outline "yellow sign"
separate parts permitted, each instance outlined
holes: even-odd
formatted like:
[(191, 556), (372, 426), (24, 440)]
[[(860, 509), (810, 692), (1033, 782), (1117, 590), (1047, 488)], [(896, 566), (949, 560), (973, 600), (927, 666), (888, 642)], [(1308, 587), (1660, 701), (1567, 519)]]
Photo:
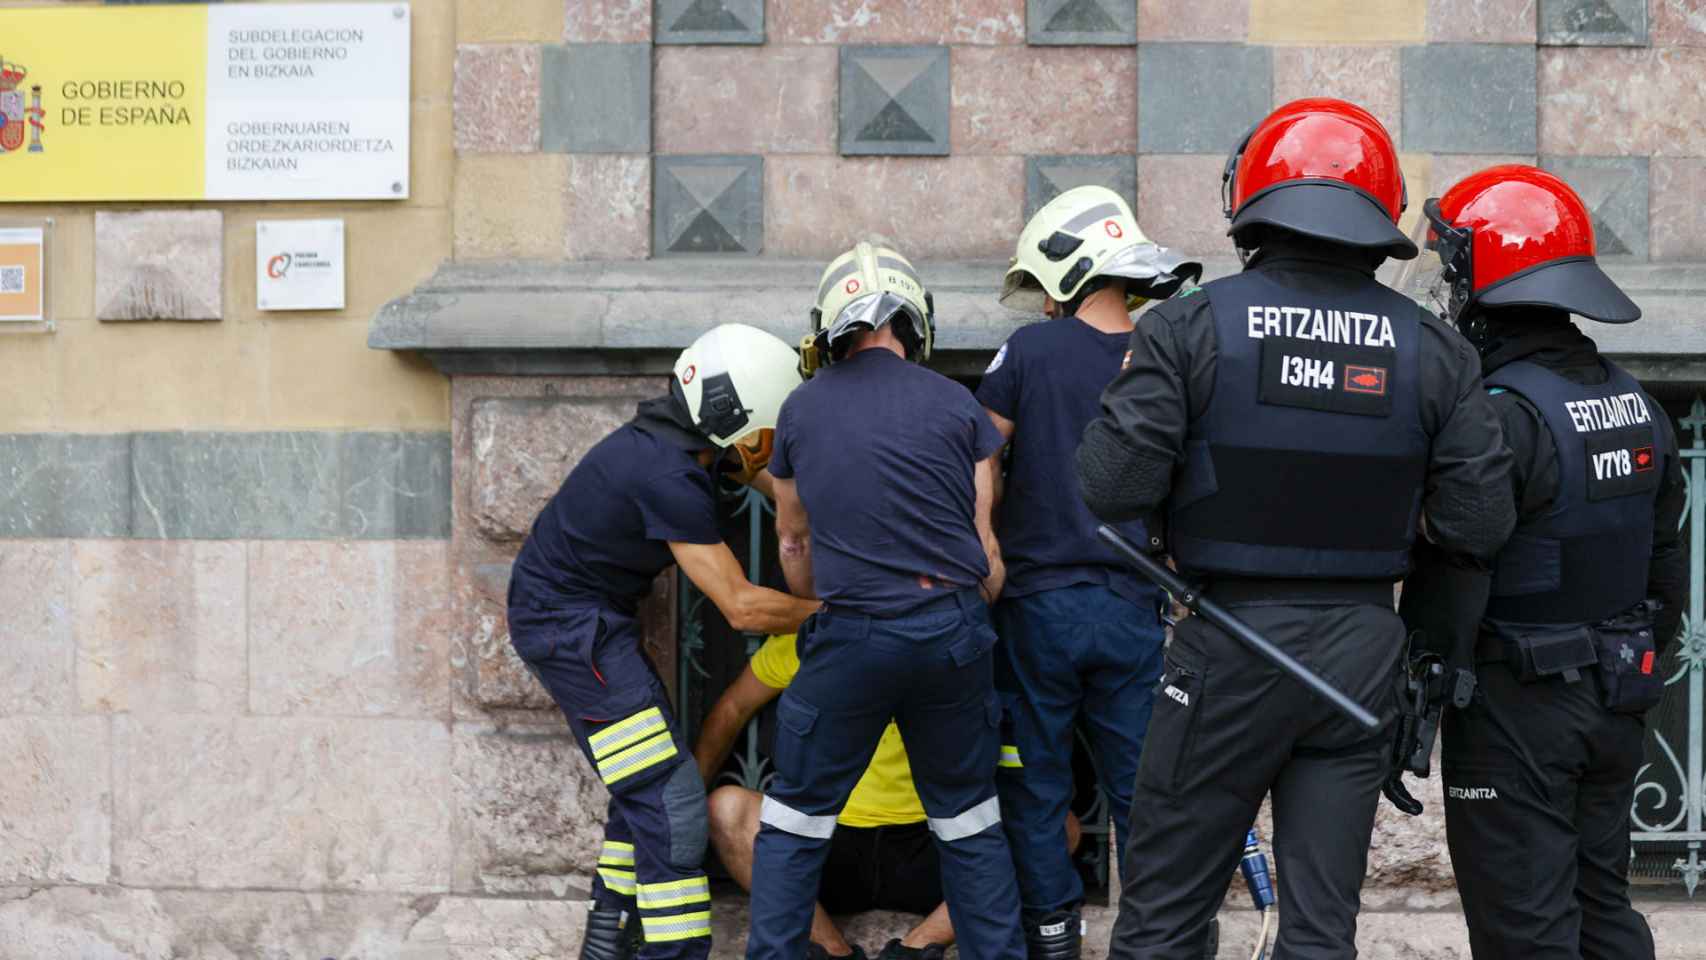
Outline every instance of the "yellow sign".
[(407, 195), (409, 21), (407, 4), (236, 4), (144, 7), (0, 8), (0, 201), (400, 198)]

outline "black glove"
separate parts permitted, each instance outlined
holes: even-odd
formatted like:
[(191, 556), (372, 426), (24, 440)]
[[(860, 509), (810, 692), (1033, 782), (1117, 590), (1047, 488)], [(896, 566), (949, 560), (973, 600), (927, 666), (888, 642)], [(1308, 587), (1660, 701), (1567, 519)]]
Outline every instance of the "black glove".
[(1475, 643), (1490, 592), (1492, 573), (1485, 565), (1465, 555), (1450, 554), (1423, 538), (1417, 542), (1412, 552), (1414, 568), (1404, 581), (1398, 612), (1413, 639), (1419, 636), (1420, 648), (1413, 653), (1434, 652), (1451, 668), (1472, 670)]

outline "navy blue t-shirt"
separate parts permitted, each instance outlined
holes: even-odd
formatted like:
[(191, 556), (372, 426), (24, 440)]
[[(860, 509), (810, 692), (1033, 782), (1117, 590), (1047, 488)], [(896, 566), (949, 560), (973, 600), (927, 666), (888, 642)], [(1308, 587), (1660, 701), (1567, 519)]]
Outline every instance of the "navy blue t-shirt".
[(631, 423), (615, 431), (588, 451), (539, 515), (512, 569), (509, 604), (547, 610), (600, 601), (630, 613), (650, 590), (653, 579), (674, 561), (667, 542), (709, 544), (721, 542), (711, 475), (690, 452)]
[(790, 395), (781, 412), (770, 470), (776, 478), (793, 479), (810, 519), (814, 584), (819, 597), (830, 604), (875, 616), (894, 617), (944, 595), (948, 590), (974, 586), (990, 572), (975, 523), (975, 464), (999, 451), (1004, 440), (966, 387), (885, 350), (863, 350), (821, 371)]
[[(1027, 325), (1014, 332), (987, 369), (976, 394), (980, 404), (1016, 424), (996, 530), (1008, 573), (1003, 595), (1019, 596), (1076, 584), (1100, 584), (1141, 605), (1151, 604), (1155, 590), (1094, 535), (1099, 522), (1083, 502), (1074, 466), (1075, 452), (1086, 426), (1100, 415), (1100, 394), (1121, 368), (1130, 335), (1101, 332), (1073, 316)], [(1140, 545), (1147, 539), (1142, 522), (1117, 525), (1121, 531)]]

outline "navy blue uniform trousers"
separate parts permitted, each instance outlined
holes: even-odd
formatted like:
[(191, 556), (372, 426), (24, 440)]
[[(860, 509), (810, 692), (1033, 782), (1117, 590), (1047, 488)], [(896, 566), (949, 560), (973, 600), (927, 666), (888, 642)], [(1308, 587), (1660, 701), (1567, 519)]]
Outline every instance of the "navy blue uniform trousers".
[(1028, 924), (1051, 912), (1074, 906), (1083, 899), (1082, 882), (1066, 847), (1065, 820), (1073, 795), (1073, 735), (1080, 724), (1087, 735), (1124, 860), (1124, 818), (1128, 812), (1161, 668), (1164, 635), (1158, 612), (1159, 590), (1147, 589), (1148, 603), (1140, 607), (1101, 585), (1081, 584), (1000, 600), (995, 609), (999, 643), (996, 679), (1008, 717), (1010, 738), (1003, 746), (997, 783)]
[(977, 592), (967, 589), (900, 618), (874, 618), (830, 609), (815, 615), (801, 628), (798, 644), (801, 668), (780, 699), (774, 757), (776, 773), (763, 802), (755, 853), (749, 960), (796, 960), (805, 955), (816, 893), (838, 814), (868, 764), (891, 717), (898, 725), (939, 854), (944, 892), (961, 954), (967, 960), (1021, 960), (1025, 955), (1019, 915), (1019, 899), (994, 784), (1001, 709), (993, 684), (994, 633)]
[(587, 607), (542, 612), (519, 606), (510, 608), (511, 639), (516, 651), (560, 707), (579, 746), (610, 792), (608, 819), (592, 895), (595, 909), (619, 909), (638, 916), (645, 941), (638, 954), (642, 960), (705, 960), (711, 945), (709, 886), (702, 869), (707, 828), (705, 792), (696, 766), (681, 738), (663, 686), (640, 647), (641, 633), (633, 617), (606, 607)]

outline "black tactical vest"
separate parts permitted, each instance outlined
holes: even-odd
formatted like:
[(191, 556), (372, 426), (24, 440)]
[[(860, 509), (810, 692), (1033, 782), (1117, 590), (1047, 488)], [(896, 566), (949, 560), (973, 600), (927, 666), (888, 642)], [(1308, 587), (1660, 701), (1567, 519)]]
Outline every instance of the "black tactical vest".
[(1539, 365), (1523, 361), (1503, 366), (1484, 379), (1490, 389), (1512, 391), (1529, 401), (1543, 418), (1557, 448), (1559, 491), (1547, 512), (1532, 520), (1521, 522), (1497, 559), (1487, 618), (1522, 623), (1592, 623), (1614, 616), (1646, 598), (1648, 568), (1651, 560), (1655, 503), (1662, 478), (1664, 459), (1675, 455), (1653, 418), (1666, 415), (1627, 372), (1602, 358), (1609, 379), (1600, 385), (1580, 385)]
[(1351, 294), (1306, 293), (1283, 286), (1257, 272), (1247, 272), (1206, 284), (1219, 347), (1214, 392), (1207, 410), (1189, 429), (1185, 463), (1175, 478), (1169, 509), (1170, 550), (1183, 569), (1258, 577), (1327, 579), (1400, 577), (1407, 573), (1430, 446), (1419, 417), (1419, 308), (1411, 301), (1371, 280)]

